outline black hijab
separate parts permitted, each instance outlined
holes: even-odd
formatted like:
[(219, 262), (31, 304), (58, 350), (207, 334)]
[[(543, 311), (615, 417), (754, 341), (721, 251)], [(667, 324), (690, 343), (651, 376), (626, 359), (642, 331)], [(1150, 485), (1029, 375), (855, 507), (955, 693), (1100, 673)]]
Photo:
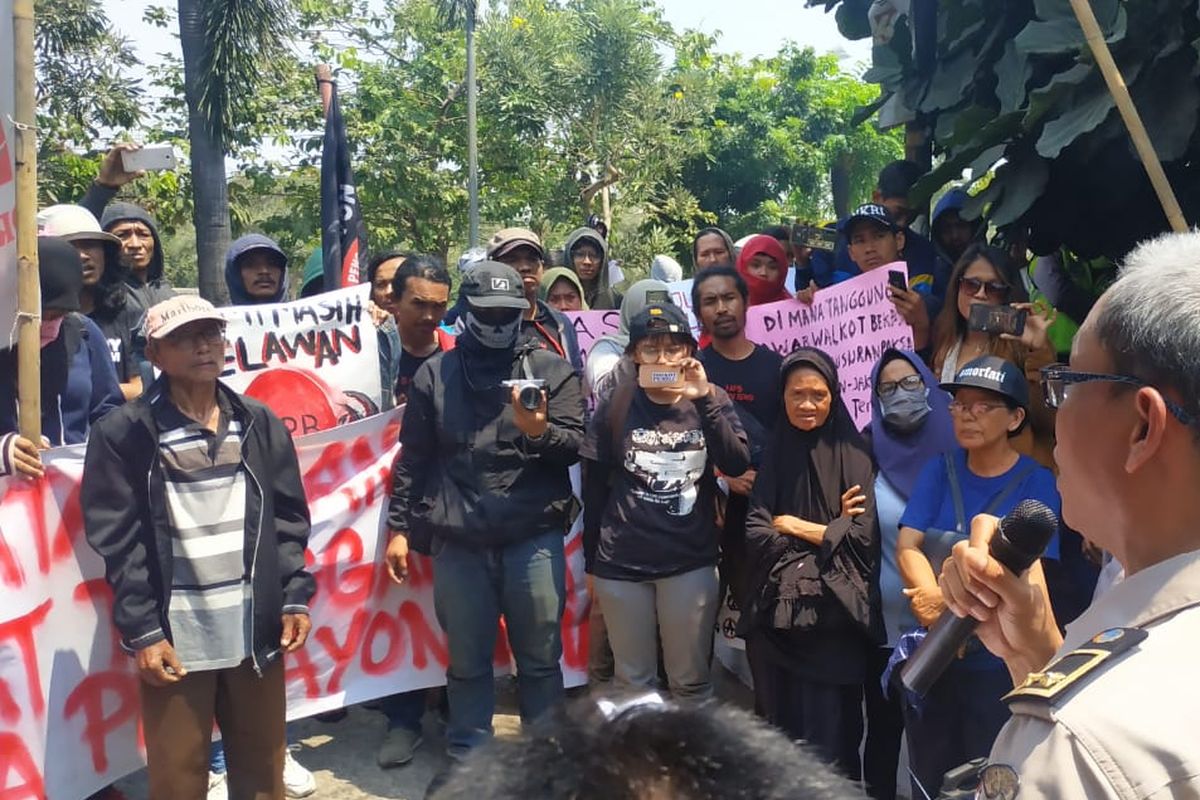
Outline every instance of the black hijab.
[[(874, 640), (883, 637), (878, 600), (880, 541), (874, 502), (872, 463), (869, 450), (842, 401), (836, 367), (830, 356), (819, 350), (804, 347), (786, 357), (781, 368), (781, 391), (786, 393), (787, 380), (796, 369), (811, 368), (823, 377), (831, 394), (831, 410), (825, 422), (813, 431), (800, 431), (787, 419), (785, 395), (771, 445), (755, 483), (751, 509), (747, 522), (747, 584), (739, 630), (744, 634), (756, 627), (801, 630), (836, 629), (851, 621)], [(776, 532), (773, 523), (774, 516), (788, 515), (827, 526), (820, 546)], [(841, 494), (856, 484), (867, 497), (864, 514), (851, 518), (841, 517)]]

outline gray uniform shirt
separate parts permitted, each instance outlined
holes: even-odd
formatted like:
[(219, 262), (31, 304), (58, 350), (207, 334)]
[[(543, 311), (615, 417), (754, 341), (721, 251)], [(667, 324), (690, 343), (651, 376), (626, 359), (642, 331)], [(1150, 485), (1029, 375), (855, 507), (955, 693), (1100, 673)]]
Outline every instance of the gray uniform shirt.
[(1192, 551), (1143, 570), (1111, 588), (1069, 627), (1058, 657), (1080, 647), (1101, 632), (1114, 628), (1142, 628), (1149, 634), (1138, 646), (1084, 676), (1080, 687), (1057, 704), (1050, 700), (1016, 699), (1010, 704), (1013, 716), (1000, 733), (991, 752), (990, 763), (1011, 765), (1020, 776), (1020, 798), (1106, 799), (1137, 800), (1148, 799), (1200, 800), (1200, 691), (1196, 657), (1200, 649), (1200, 551)]

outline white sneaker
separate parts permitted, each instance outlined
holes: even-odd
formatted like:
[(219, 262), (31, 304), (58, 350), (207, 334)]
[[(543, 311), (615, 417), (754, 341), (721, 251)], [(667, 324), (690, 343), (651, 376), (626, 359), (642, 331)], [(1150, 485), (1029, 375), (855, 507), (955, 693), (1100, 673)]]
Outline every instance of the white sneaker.
[(207, 800), (228, 800), (229, 796), (228, 784), (225, 773), (218, 773), (210, 772), (209, 777), (208, 788), (206, 796)]
[(285, 795), (290, 798), (303, 798), (313, 794), (317, 787), (314, 775), (297, 762), (292, 755), (290, 746), (285, 752), (283, 776)]

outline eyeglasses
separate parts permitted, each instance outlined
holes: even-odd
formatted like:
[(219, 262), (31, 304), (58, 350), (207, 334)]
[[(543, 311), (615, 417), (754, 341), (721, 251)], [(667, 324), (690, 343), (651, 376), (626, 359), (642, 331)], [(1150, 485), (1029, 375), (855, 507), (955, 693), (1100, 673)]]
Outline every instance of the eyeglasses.
[[(1043, 395), (1047, 408), (1058, 409), (1066, 399), (1070, 385), (1101, 381), (1124, 384), (1138, 388), (1148, 387), (1157, 388), (1151, 384), (1136, 377), (1110, 374), (1072, 371), (1066, 365), (1057, 364), (1044, 367), (1040, 370)], [(1175, 402), (1163, 396), (1164, 405), (1179, 422), (1186, 426), (1196, 425), (1197, 419)]]
[(189, 346), (196, 349), (200, 344), (217, 345), (223, 343), (225, 335), (225, 325), (213, 325), (193, 330), (189, 332), (182, 330), (172, 332), (163, 337), (163, 340), (176, 347)]
[(664, 347), (649, 344), (645, 345), (638, 345), (636, 349), (639, 356), (644, 360), (648, 362), (657, 361), (661, 356), (665, 355), (667, 359), (679, 359), (688, 355), (689, 347), (684, 344), (669, 344)]
[(962, 277), (959, 282), (959, 293), (974, 297), (978, 295), (981, 289), (985, 291), (985, 297), (997, 303), (1002, 302), (1008, 298), (1011, 288), (1005, 283), (993, 281), (984, 281), (978, 278)]
[(889, 396), (895, 393), (899, 387), (907, 391), (914, 391), (924, 387), (924, 382), (922, 378), (919, 374), (913, 374), (905, 377), (898, 381), (879, 382), (877, 389), (877, 394), (881, 397)]
[(953, 414), (961, 414), (968, 411), (973, 418), (978, 418), (998, 409), (1007, 407), (1004, 403), (996, 402), (979, 401), (969, 404), (965, 404), (956, 400), (948, 404), (949, 411)]

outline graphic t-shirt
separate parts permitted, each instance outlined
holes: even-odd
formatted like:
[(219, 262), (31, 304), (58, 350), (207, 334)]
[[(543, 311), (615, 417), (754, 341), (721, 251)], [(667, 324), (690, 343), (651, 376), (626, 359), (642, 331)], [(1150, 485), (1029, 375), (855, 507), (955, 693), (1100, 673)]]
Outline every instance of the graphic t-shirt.
[(405, 404), (415, 374), (419, 367), (435, 355), (443, 351), (439, 341), (439, 346), (427, 355), (423, 356), (415, 356), (402, 346), (396, 374), (395, 393), (397, 406)]
[(740, 360), (730, 360), (709, 346), (700, 351), (697, 356), (705, 368), (709, 381), (723, 388), (732, 400), (750, 439), (752, 461), (756, 464), (778, 419), (781, 399), (780, 372), (783, 357), (763, 345), (757, 345), (749, 356)]
[[(632, 395), (620, 451), (613, 453), (613, 436), (606, 422), (608, 415), (607, 404), (598, 409), (579, 455), (612, 468), (613, 483), (602, 519), (593, 572), (598, 577), (622, 580), (641, 580), (672, 576), (717, 563), (719, 534), (715, 522), (715, 483), (708, 471), (709, 450), (699, 410), (692, 402), (682, 401), (669, 406), (654, 403), (640, 390)], [(721, 404), (718, 413), (731, 425), (740, 428), (733, 405), (723, 398), (707, 401)]]

